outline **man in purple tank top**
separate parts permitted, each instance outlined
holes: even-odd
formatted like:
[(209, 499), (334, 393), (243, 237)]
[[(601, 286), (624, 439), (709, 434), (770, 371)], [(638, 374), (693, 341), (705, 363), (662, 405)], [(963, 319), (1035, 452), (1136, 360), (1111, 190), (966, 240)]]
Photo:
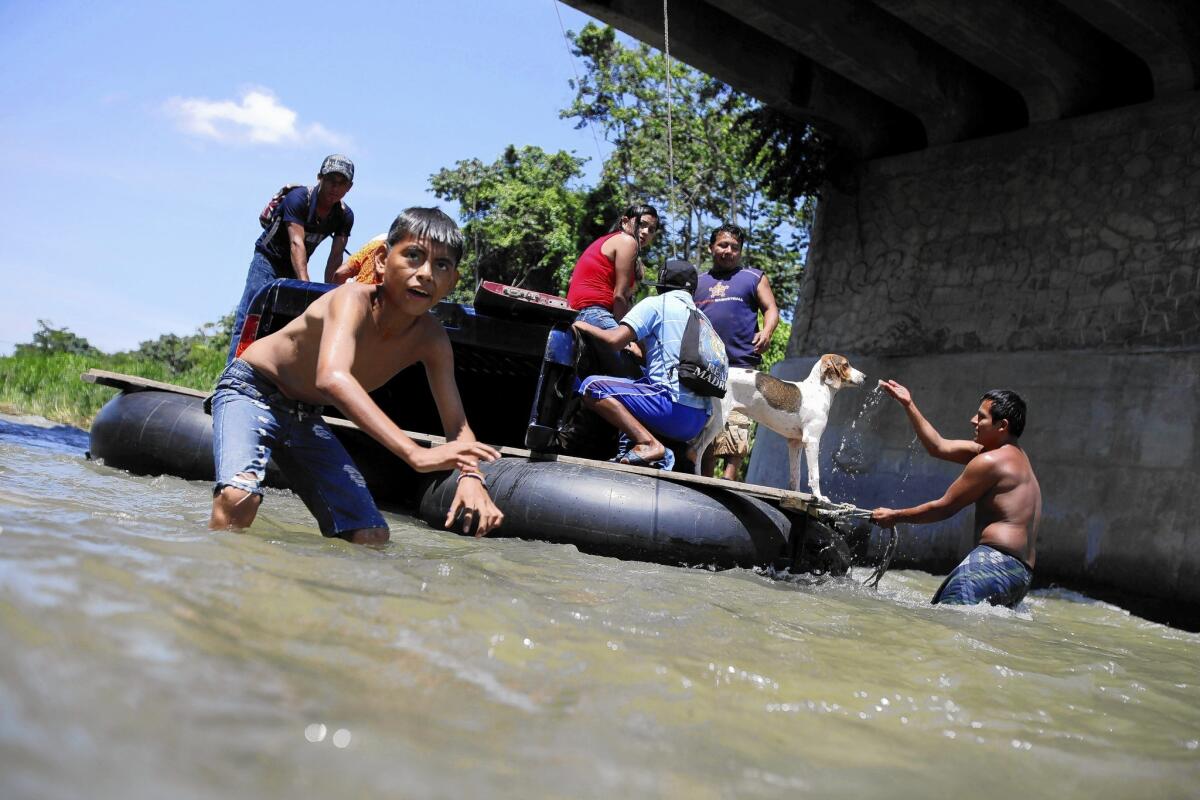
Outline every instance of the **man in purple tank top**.
[[(779, 311), (767, 277), (762, 271), (741, 266), (742, 251), (745, 240), (745, 232), (738, 225), (724, 224), (713, 231), (710, 237), (710, 250), (713, 260), (712, 269), (700, 277), (695, 296), (696, 306), (704, 312), (725, 344), (731, 370), (742, 369), (755, 370), (761, 362), (761, 353), (766, 350), (779, 320)], [(724, 478), (735, 481), (742, 461), (749, 451), (750, 419), (736, 411), (731, 414), (724, 431), (717, 438), (704, 457), (701, 474), (711, 475), (717, 457), (725, 457)], [(763, 312), (763, 328), (758, 327), (758, 312)]]

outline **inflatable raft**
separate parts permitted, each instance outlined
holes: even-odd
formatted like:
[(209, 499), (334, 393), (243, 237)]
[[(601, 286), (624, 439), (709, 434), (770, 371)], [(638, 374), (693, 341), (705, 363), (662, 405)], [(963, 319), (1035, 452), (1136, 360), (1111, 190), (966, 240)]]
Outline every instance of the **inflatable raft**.
[[(457, 378), (471, 424), (481, 440), (500, 445), (502, 459), (484, 466), (493, 498), (505, 515), (505, 524), (493, 534), (572, 544), (585, 552), (662, 563), (714, 567), (753, 566), (841, 574), (853, 563), (879, 557), (867, 531), (839, 530), (822, 522), (811, 495), (599, 461), (579, 456), (615, 447), (610, 429), (597, 430), (571, 406), (571, 393), (563, 388), (587, 359), (564, 324), (572, 313), (543, 294), (485, 286), (486, 298), (475, 307), (443, 303), (435, 310), (454, 346)], [(211, 418), (204, 412), (204, 393), (131, 376), (92, 370), (83, 379), (122, 390), (98, 413), (91, 428), (90, 455), (108, 465), (140, 474), (168, 474), (194, 480), (213, 480)], [(440, 528), (454, 494), (456, 473), (418, 474), (345, 419), (325, 417), (352, 456), (381, 507), (414, 514)], [(438, 421), (421, 367), (406, 369), (372, 396), (417, 441), (432, 446), (443, 439), (420, 431), (437, 429)], [(278, 330), (329, 286), (277, 280), (252, 305), (249, 339)], [(273, 465), (268, 467), (267, 484), (286, 488), (286, 478)], [(522, 304), (536, 305), (523, 317)]]

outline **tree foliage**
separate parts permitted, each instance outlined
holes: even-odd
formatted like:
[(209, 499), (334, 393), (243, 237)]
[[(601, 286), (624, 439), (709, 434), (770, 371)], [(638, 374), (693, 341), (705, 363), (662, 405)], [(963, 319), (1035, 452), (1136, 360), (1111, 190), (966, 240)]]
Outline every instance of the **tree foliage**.
[(498, 160), (488, 165), (477, 159), (464, 160), (431, 176), (431, 188), (439, 198), (458, 202), (465, 225), (463, 229), (467, 245), (460, 271), (469, 290), (477, 281), (490, 280), (545, 291), (556, 292), (578, 257), (580, 232), (584, 224), (589, 192), (571, 184), (582, 176), (583, 159), (562, 151), (552, 154), (533, 146), (518, 148), (510, 145)]
[(585, 159), (561, 151), (552, 155), (536, 147), (510, 147), (491, 165), (476, 159), (462, 160), (430, 177), (435, 195), (459, 203), (468, 248), (461, 270), (468, 289), (483, 278), (561, 294), (566, 288), (571, 269), (582, 250), (614, 222), (622, 209), (633, 202), (650, 202), (664, 214), (665, 232), (643, 257), (652, 271), (668, 257), (683, 257), (704, 269), (708, 259), (707, 242), (712, 229), (727, 221), (741, 225), (749, 235), (743, 263), (765, 270), (785, 314), (793, 307), (806, 250), (812, 207), (809, 195), (820, 179), (823, 160), (821, 141), (805, 126), (797, 125), (730, 87), (679, 62), (671, 63), (671, 147), (667, 146), (668, 91), (665, 58), (645, 45), (625, 47), (612, 28), (591, 23), (569, 35), (574, 53), (586, 66), (580, 79), (570, 82), (577, 94), (560, 116), (599, 130), (614, 149), (602, 166), (597, 187), (580, 185)]
[[(136, 350), (115, 353), (114, 356), (157, 363), (165, 369), (168, 375), (181, 375), (209, 365), (216, 359), (223, 363), (230, 341), (233, 318), (232, 313), (213, 323), (206, 323), (191, 335), (183, 336), (169, 333), (152, 340), (141, 342)], [(16, 345), (14, 353), (16, 358), (62, 354), (98, 357), (105, 355), (85, 339), (66, 328), (55, 328), (48, 320), (38, 320), (39, 329), (33, 334), (31, 342)]]
[(216, 323), (206, 323), (191, 335), (183, 336), (167, 333), (154, 340), (143, 341), (132, 354), (163, 364), (171, 374), (176, 375), (186, 373), (212, 361), (214, 353), (223, 358), (227, 352), (232, 332), (233, 314), (229, 314)]
[[(813, 154), (819, 139), (774, 116), (755, 100), (678, 61), (671, 62), (669, 95), (666, 60), (645, 44), (630, 48), (618, 42), (614, 29), (590, 23), (579, 32), (570, 34), (574, 53), (584, 61), (585, 73), (573, 86), (577, 97), (560, 115), (599, 129), (615, 149), (603, 167), (603, 179), (618, 186), (626, 199), (649, 201), (665, 211), (669, 228), (662, 247), (701, 266), (707, 260), (708, 234), (725, 221), (742, 226), (749, 234), (743, 263), (765, 270), (782, 308), (788, 311), (794, 303), (807, 246), (812, 204), (794, 189), (814, 187), (819, 171), (819, 158), (813, 157), (802, 181), (785, 184), (780, 177), (779, 161), (785, 154), (794, 161)], [(667, 144), (668, 102), (671, 133)], [(761, 128), (755, 122), (771, 123), (770, 130)]]
[(33, 334), (31, 343), (18, 344), (15, 348), (15, 356), (45, 355), (61, 353), (75, 355), (94, 355), (100, 352), (84, 338), (77, 335), (65, 327), (55, 328), (49, 320), (38, 319), (39, 329)]
[(804, 205), (806, 218), (811, 218), (815, 198), (818, 194), (822, 184), (833, 171), (844, 171), (846, 153), (810, 126), (796, 121), (770, 107), (758, 105), (740, 116), (736, 124), (750, 135), (749, 152), (762, 171), (760, 185), (766, 196), (772, 200), (791, 206)]

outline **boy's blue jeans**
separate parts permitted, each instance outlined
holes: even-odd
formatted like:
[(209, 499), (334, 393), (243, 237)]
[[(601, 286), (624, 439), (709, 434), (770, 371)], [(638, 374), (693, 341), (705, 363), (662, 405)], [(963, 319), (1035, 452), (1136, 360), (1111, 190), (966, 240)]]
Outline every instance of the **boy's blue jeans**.
[(342, 536), (358, 529), (389, 527), (379, 512), (359, 470), (321, 416), (322, 408), (294, 401), (284, 396), (274, 384), (242, 359), (233, 360), (219, 379), (212, 401), (214, 458), (216, 463), (215, 494), (227, 485), (261, 496), (267, 463), (273, 456), (291, 486), (317, 520), (321, 533), (328, 537)]

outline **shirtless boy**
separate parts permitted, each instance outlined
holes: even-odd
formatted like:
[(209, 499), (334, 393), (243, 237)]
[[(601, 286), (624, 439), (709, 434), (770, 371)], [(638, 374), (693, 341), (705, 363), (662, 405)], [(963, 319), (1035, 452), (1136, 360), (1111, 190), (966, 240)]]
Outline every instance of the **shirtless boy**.
[(941, 498), (908, 509), (875, 508), (871, 520), (887, 529), (898, 523), (929, 523), (948, 519), (970, 503), (975, 503), (975, 529), (978, 545), (948, 576), (930, 602), (965, 605), (986, 601), (993, 605), (1015, 606), (1029, 590), (1035, 558), (1035, 546), (1042, 505), (1040, 488), (1028, 458), (1017, 441), (1025, 425), (1025, 402), (1014, 392), (996, 389), (985, 393), (971, 421), (975, 431), (974, 441), (944, 439), (919, 411), (907, 389), (894, 381), (884, 381), (880, 386), (901, 404), (926, 451), (934, 457), (967, 465)]
[[(410, 208), (398, 216), (388, 231), (387, 249), (374, 257), (380, 284), (349, 283), (325, 294), (286, 327), (251, 344), (224, 372), (213, 397), (214, 451), (217, 473), (210, 528), (239, 530), (252, 524), (261, 501), (265, 466), (272, 455), (317, 520), (322, 534), (359, 543), (386, 543), (390, 533), (353, 461), (321, 418), (321, 405), (332, 404), (373, 438), (419, 472), (460, 469), (457, 490), (445, 523), (448, 528), (461, 510), (464, 527), (481, 536), (498, 526), (504, 517), (489, 496), (477, 462), (499, 458), (498, 451), (477, 441), (467, 423), (454, 377), (453, 354), (446, 332), (429, 310), (455, 287), (464, 240), (454, 221), (436, 208)], [(424, 365), (448, 443), (428, 449), (417, 444), (384, 414), (368, 393), (417, 361)]]

